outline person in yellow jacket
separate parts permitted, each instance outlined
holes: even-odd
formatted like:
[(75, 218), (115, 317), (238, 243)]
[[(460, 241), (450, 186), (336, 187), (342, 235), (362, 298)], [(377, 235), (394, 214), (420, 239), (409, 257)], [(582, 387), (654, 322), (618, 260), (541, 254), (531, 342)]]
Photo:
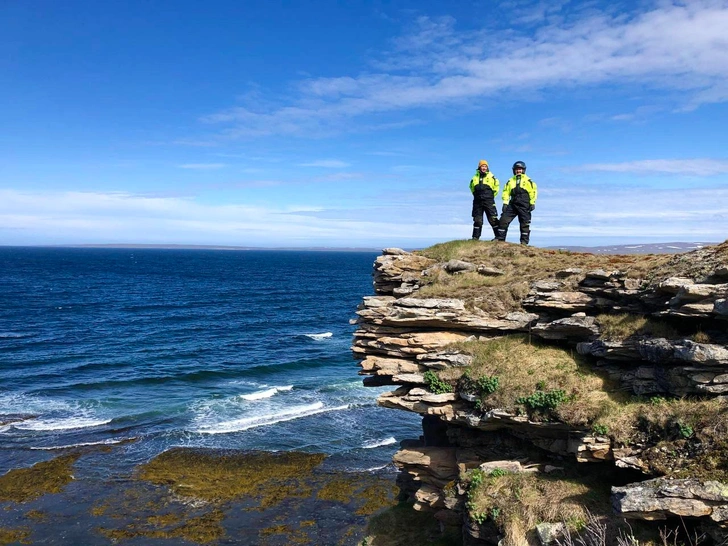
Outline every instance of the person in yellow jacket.
[(483, 223), (484, 213), (496, 236), (498, 232), (499, 223), (495, 199), (499, 191), (500, 184), (498, 180), (489, 170), (489, 166), (487, 160), (480, 160), (475, 174), (470, 181), (470, 190), (473, 196), (472, 216), (473, 218), (473, 228), (472, 239), (476, 240), (480, 239)]
[(516, 161), (512, 168), (514, 176), (507, 181), (502, 194), (503, 208), (495, 240), (505, 241), (509, 225), (516, 216), (519, 220), (520, 232), (520, 244), (529, 245), (530, 234), (531, 214), (535, 208), (537, 196), (537, 184), (526, 175), (526, 164), (522, 161)]

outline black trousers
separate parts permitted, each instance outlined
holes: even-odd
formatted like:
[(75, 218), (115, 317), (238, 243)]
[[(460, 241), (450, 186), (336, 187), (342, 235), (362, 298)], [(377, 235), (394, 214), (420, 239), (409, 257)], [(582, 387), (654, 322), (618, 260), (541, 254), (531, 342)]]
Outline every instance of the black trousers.
[(531, 213), (529, 205), (517, 202), (506, 206), (501, 217), (497, 231), (496, 240), (505, 241), (507, 235), (508, 227), (514, 218), (518, 217), (520, 230), (520, 244), (529, 245), (530, 235)]
[(492, 196), (476, 194), (473, 199), (472, 213), (473, 221), (473, 230), (472, 239), (479, 239), (481, 235), (484, 215), (493, 230), (494, 236), (498, 236), (498, 230), (499, 224), (496, 205)]

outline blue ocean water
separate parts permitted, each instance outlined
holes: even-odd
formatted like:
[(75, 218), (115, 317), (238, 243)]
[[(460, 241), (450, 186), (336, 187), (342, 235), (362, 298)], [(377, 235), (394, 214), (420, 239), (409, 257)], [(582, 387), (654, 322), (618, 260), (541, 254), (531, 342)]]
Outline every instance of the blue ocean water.
[(102, 477), (122, 473), (172, 446), (326, 452), (330, 464), (339, 469), (362, 470), (387, 466), (400, 440), (419, 436), (419, 417), (376, 407), (374, 398), (385, 389), (364, 388), (350, 349), (354, 327), (349, 324), (362, 297), (372, 293), (371, 274), (374, 252), (245, 251), (4, 247), (0, 249), (0, 424), (0, 473), (53, 457), (58, 449), (79, 445), (116, 444), (119, 451), (107, 468), (85, 469)]

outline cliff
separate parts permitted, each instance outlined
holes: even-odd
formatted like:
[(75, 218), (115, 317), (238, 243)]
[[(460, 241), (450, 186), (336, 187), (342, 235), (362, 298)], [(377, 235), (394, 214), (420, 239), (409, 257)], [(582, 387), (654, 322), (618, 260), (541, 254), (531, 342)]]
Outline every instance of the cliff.
[(416, 510), (428, 511), (444, 525), (461, 525), (465, 544), (514, 545), (564, 543), (590, 536), (595, 544), (681, 544), (724, 544), (728, 533), (728, 421), (725, 395), (728, 391), (728, 242), (679, 255), (638, 255), (610, 256), (547, 250), (503, 243), (456, 241), (413, 253), (387, 248), (374, 264), (375, 296), (364, 297), (359, 309), (353, 348), (368, 386), (394, 385), (396, 389), (377, 398), (380, 406), (417, 413), (423, 416), (423, 436), (404, 442), (394, 457), (402, 496), (411, 499)]

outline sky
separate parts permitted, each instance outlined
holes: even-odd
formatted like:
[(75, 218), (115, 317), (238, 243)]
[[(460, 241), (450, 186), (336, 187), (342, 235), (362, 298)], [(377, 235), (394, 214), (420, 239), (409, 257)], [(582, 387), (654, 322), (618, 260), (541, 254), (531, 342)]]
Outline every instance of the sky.
[[(371, 1), (111, 0), (0, 0), (0, 245), (113, 244), (167, 244), (296, 247), (422, 248), (443, 241), (470, 238), (472, 227), (469, 181), (482, 158), (504, 185), (516, 160), (524, 161), (540, 192), (532, 220), (532, 246), (621, 244), (678, 241), (722, 242), (728, 232), (728, 0), (584, 0)], [(507, 240), (518, 242), (518, 226), (515, 219)]]

